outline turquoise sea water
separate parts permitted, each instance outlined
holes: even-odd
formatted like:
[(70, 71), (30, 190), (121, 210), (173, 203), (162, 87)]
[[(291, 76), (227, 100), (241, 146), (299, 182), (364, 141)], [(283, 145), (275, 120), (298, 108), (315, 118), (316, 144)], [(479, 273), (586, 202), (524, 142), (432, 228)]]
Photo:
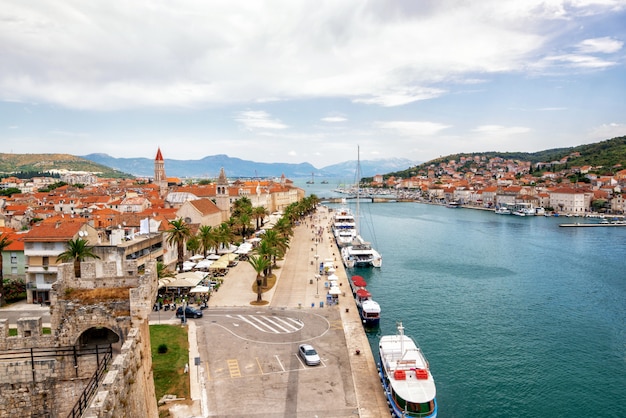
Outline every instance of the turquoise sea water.
[[(358, 269), (347, 273), (362, 275), (368, 282), (368, 289), (383, 310), (380, 330), (368, 334), (375, 356), (379, 335), (394, 333), (396, 321), (403, 321), (407, 334), (415, 338), (427, 356), (437, 385), (440, 417), (626, 417), (626, 227), (588, 228), (561, 228), (558, 223), (575, 222), (576, 218), (515, 217), (468, 209), (454, 209), (415, 203), (362, 204), (362, 224), (372, 224), (374, 229), (361, 231), (384, 256), (382, 269)], [(319, 196), (328, 196), (330, 192), (311, 188)]]

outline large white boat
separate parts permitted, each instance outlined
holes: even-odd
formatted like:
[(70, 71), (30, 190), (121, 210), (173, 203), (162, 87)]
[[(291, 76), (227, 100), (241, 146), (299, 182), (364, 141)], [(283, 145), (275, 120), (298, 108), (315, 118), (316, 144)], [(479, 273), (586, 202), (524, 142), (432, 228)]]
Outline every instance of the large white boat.
[(374, 249), (370, 242), (364, 240), (359, 233), (359, 229), (360, 185), (360, 156), (357, 160), (357, 175), (356, 208), (356, 233), (349, 245), (345, 246), (341, 249), (341, 256), (344, 264), (347, 268), (364, 267), (382, 267), (382, 257), (379, 252)]
[(379, 371), (385, 393), (393, 416), (400, 418), (411, 417), (432, 418), (437, 416), (438, 408), (436, 398), (436, 389), (433, 377), (429, 369), (429, 365), (424, 355), (413, 339), (405, 335), (402, 323), (398, 323), (398, 333), (394, 335), (385, 335), (380, 338), (379, 345), (379, 354), (380, 358)]
[(365, 241), (359, 234), (352, 240), (351, 245), (341, 248), (341, 254), (344, 265), (348, 268), (367, 267), (376, 267), (380, 268), (382, 265), (382, 257), (372, 246), (369, 242)]
[(332, 228), (338, 247), (344, 247), (351, 244), (352, 241), (357, 234), (356, 229), (356, 220), (348, 208), (343, 207), (336, 210), (333, 219)]

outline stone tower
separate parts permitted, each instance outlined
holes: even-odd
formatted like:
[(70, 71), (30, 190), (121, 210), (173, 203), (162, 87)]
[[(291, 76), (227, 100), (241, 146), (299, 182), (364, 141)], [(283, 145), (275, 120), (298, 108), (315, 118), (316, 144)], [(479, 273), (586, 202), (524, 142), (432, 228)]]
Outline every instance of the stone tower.
[(167, 179), (164, 164), (164, 160), (159, 146), (155, 159), (154, 164), (154, 184), (158, 185), (159, 189), (159, 193), (162, 197), (167, 193)]
[(220, 210), (222, 214), (222, 221), (226, 221), (230, 216), (230, 206), (229, 186), (228, 181), (225, 174), (224, 168), (222, 167), (217, 181), (216, 190), (216, 197), (215, 201), (216, 205)]

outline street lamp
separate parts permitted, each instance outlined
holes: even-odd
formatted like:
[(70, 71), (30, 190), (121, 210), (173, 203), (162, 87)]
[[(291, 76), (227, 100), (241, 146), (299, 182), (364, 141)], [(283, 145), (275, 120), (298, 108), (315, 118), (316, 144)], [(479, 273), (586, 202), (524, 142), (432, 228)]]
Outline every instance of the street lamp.
[(319, 285), (320, 275), (318, 274), (315, 275), (316, 281), (316, 298), (319, 297)]

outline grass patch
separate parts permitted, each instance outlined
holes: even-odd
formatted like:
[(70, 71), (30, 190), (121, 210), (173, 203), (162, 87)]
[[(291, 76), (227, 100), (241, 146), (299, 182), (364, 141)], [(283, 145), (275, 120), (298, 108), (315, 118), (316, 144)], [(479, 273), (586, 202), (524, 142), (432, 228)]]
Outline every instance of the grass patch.
[[(190, 399), (189, 374), (184, 374), (184, 366), (188, 363), (189, 355), (189, 350), (187, 329), (181, 326), (165, 325), (151, 325), (150, 331), (152, 362), (156, 396), (158, 400), (166, 394), (172, 394), (181, 398)], [(167, 352), (162, 354), (158, 354), (158, 347), (162, 344), (167, 344)]]
[[(17, 328), (10, 328), (9, 331), (9, 336), (17, 336), (18, 331)], [(50, 335), (51, 333), (51, 329), (48, 327), (43, 327), (42, 330), (42, 334), (45, 335)]]

